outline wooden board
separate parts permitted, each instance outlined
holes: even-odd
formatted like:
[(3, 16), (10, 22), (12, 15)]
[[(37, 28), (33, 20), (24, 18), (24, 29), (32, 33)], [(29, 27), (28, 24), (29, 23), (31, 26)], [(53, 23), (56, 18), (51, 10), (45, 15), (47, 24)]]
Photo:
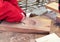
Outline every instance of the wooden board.
[[(31, 33), (46, 33), (50, 32), (51, 22), (51, 20), (46, 18), (37, 16), (38, 17), (33, 17), (29, 19), (26, 19), (24, 22), (24, 24), (18, 23), (19, 24), (12, 23), (2, 22), (0, 25), (0, 30), (7, 31), (18, 32)], [(31, 24), (33, 23), (29, 22), (30, 19), (36, 23)]]
[(59, 17), (60, 19), (60, 13), (57, 13), (57, 17)]
[(59, 12), (58, 7), (58, 3), (54, 2), (52, 2), (46, 5), (47, 8), (52, 10), (56, 12)]

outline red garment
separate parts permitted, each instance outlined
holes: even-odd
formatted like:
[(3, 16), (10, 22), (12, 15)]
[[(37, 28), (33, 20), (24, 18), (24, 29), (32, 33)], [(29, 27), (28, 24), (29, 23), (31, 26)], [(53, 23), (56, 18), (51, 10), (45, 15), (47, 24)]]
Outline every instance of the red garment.
[(25, 15), (24, 16), (24, 11), (19, 7), (17, 1), (15, 0), (0, 0), (0, 20), (3, 20), (9, 22), (21, 22)]

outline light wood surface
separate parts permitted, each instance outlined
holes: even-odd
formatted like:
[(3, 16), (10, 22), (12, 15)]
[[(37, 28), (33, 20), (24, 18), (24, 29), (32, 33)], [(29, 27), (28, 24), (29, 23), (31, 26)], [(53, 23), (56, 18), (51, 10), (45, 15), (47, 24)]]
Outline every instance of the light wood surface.
[(54, 2), (52, 2), (48, 4), (47, 3), (46, 8), (47, 8), (52, 10), (56, 12), (59, 12), (58, 7), (58, 3)]
[(60, 26), (55, 25), (55, 23), (56, 22), (52, 21), (50, 32), (51, 33), (56, 33), (60, 38)]
[(28, 20), (24, 21), (25, 23), (23, 26), (21, 23), (17, 24), (8, 23), (6, 22), (2, 22), (0, 25), (0, 30), (1, 30), (5, 31), (3, 30), (8, 31), (17, 32), (21, 32), (34, 33), (45, 33), (50, 32), (51, 20), (46, 18), (37, 16), (38, 17), (34, 17), (30, 19), (36, 22), (35, 23), (35, 24), (28, 23), (30, 22)]

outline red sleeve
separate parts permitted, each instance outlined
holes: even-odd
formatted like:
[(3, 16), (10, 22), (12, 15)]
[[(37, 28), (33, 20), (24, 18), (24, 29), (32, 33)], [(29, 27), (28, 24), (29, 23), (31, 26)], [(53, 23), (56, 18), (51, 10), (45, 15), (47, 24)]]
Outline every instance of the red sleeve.
[(3, 4), (3, 0), (0, 0), (0, 20), (2, 20), (6, 18), (6, 14), (4, 13), (7, 13), (9, 11), (8, 7), (7, 9), (5, 4)]
[(26, 17), (26, 15), (24, 11), (24, 10), (21, 9), (18, 4), (17, 0), (5, 0), (11, 3), (13, 5), (18, 9), (21, 11), (19, 12), (23, 12)]
[(17, 6), (18, 4), (17, 0), (5, 0), (7, 1), (11, 3), (12, 3), (12, 4)]
[(4, 0), (0, 0), (0, 7), (2, 7), (3, 3), (2, 5), (3, 1)]
[(18, 4), (17, 0), (10, 0), (9, 2), (15, 6), (16, 6), (16, 9), (17, 7), (20, 11), (24, 12), (24, 10), (22, 10)]
[(24, 17), (22, 14), (23, 12), (18, 9), (14, 6), (8, 2), (3, 3), (3, 5), (4, 6), (0, 7), (0, 20), (4, 20), (3, 19), (8, 22), (21, 22)]

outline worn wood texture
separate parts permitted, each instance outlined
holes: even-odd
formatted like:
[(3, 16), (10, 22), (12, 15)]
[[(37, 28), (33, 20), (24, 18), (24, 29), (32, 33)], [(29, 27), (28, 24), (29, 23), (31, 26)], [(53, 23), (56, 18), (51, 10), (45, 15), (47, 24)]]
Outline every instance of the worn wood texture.
[(60, 38), (60, 26), (56, 25), (54, 21), (52, 21), (50, 32), (51, 33), (56, 33)]
[[(24, 22), (22, 25), (20, 22), (19, 24), (7, 23), (7, 22), (4, 22), (0, 24), (0, 42), (35, 42), (35, 39), (39, 37), (41, 37), (46, 35), (40, 34), (43, 33), (43, 32), (46, 33), (46, 29), (47, 31), (50, 31), (50, 23), (51, 23), (51, 20), (46, 18), (45, 19), (43, 19), (44, 17), (41, 17), (41, 19), (40, 19), (40, 17), (34, 17), (32, 18), (32, 22), (34, 20), (34, 21), (37, 21), (35, 23), (32, 23), (31, 22), (29, 23), (30, 19), (28, 19), (29, 21), (25, 20), (25, 21), (23, 21)], [(45, 26), (45, 24), (47, 25), (48, 24), (47, 28), (45, 27), (44, 28), (41, 28), (42, 25)], [(39, 22), (39, 20), (40, 22), (43, 22), (43, 24), (41, 24), (41, 26), (37, 24), (40, 24)], [(45, 21), (46, 23), (44, 24)], [(42, 20), (44, 20), (44, 21), (42, 21)], [(30, 34), (28, 34), (29, 32)], [(32, 32), (33, 34), (31, 34)], [(26, 24), (26, 23), (28, 23)], [(41, 28), (41, 30), (40, 29)], [(41, 19), (42, 19), (42, 20)], [(46, 20), (45, 19), (46, 19)], [(41, 21), (40, 20), (41, 20)], [(48, 22), (49, 21), (49, 22)], [(43, 24), (44, 24), (44, 25)], [(24, 26), (24, 27), (23, 27)], [(40, 28), (39, 28), (40, 27)]]
[[(5, 31), (20, 32), (29, 33), (46, 33), (50, 32), (51, 20), (46, 18), (37, 16), (38, 17), (35, 17), (29, 18), (23, 21), (23, 24), (19, 23), (18, 24), (12, 23), (2, 22), (0, 25), (0, 30)], [(31, 20), (31, 21), (30, 22), (30, 20)], [(33, 24), (33, 22), (34, 22), (34, 23)]]
[(59, 12), (58, 7), (58, 3), (54, 2), (52, 2), (48, 4), (47, 3), (46, 8), (47, 8), (52, 10), (56, 12)]

